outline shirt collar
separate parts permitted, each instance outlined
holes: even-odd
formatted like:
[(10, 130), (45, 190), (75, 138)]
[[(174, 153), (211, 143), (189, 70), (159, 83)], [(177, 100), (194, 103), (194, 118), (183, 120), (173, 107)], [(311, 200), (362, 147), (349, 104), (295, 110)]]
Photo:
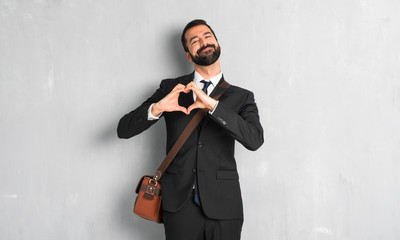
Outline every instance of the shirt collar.
[(221, 72), (215, 76), (209, 79), (206, 79), (200, 75), (196, 70), (194, 73), (194, 77), (193, 81), (199, 86), (203, 86), (203, 85), (200, 81), (202, 80), (211, 81), (211, 82), (214, 88), (216, 86), (222, 77), (222, 72)]

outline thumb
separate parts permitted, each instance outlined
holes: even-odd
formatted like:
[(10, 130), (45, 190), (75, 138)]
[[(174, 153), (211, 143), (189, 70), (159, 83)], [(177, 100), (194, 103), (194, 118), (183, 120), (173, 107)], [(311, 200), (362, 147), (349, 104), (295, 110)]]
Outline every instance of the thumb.
[(189, 114), (188, 109), (187, 109), (183, 107), (179, 107), (177, 110), (182, 112), (188, 115)]
[(190, 114), (191, 111), (197, 108), (199, 108), (199, 106), (198, 105), (194, 103), (195, 104), (191, 104), (193, 105), (189, 106), (188, 110), (188, 114)]

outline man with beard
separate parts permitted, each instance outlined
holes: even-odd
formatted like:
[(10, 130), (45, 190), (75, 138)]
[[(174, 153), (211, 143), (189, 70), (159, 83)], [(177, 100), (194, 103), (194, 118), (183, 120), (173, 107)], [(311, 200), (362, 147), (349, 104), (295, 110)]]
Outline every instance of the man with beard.
[(212, 99), (220, 90), (220, 84), (224, 81), (220, 66), (219, 58), (221, 50), (214, 32), (204, 20), (193, 20), (184, 27), (181, 39), (188, 60), (193, 63), (195, 71), (191, 74), (172, 79), (163, 80), (155, 93), (136, 109), (122, 117), (118, 126), (118, 137), (123, 138), (129, 138), (140, 133), (148, 128), (162, 117), (165, 119), (167, 131), (167, 151), (169, 151), (186, 125), (199, 109), (207, 109), (208, 113), (203, 120), (190, 136), (165, 172), (161, 179), (162, 187), (162, 193), (163, 221), (167, 240), (235, 240), (240, 238), (243, 221), (243, 210), (239, 179), (234, 154), (234, 145), (236, 140), (249, 150), (257, 150), (263, 143), (263, 130), (259, 120), (258, 110), (252, 92), (236, 86), (230, 85), (219, 100)]

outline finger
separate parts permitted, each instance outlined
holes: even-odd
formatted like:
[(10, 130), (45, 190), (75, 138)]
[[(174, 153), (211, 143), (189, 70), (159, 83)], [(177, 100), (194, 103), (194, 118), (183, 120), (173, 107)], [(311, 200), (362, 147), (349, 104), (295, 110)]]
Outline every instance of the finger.
[(194, 108), (189, 107), (187, 110), (187, 114), (189, 115), (193, 109)]
[(191, 89), (195, 88), (199, 89), (199, 88), (193, 81), (191, 82), (185, 86), (187, 87), (185, 88), (190, 88)]
[(188, 92), (193, 91), (193, 94), (194, 92), (197, 96), (199, 94), (197, 90), (191, 87), (187, 87), (186, 90), (185, 94), (186, 93), (190, 93)]
[(178, 83), (175, 87), (181, 88), (185, 88), (185, 86), (184, 85), (179, 83), (179, 85)]
[(191, 111), (200, 107), (198, 104), (195, 103), (193, 104), (192, 105), (188, 107), (187, 112), (188, 110), (188, 114), (190, 114)]
[(186, 90), (183, 86), (183, 88), (177, 87), (179, 88), (174, 88), (171, 92), (170, 94), (177, 95), (175, 94), (180, 94), (182, 92), (186, 92)]
[(200, 95), (201, 93), (201, 95), (205, 94), (202, 90), (197, 87), (192, 87), (194, 88), (190, 88), (196, 95)]
[(181, 90), (185, 89), (185, 86), (181, 84), (177, 84), (173, 89), (172, 91)]
[(179, 106), (177, 107), (176, 107), (175, 111), (179, 111), (184, 113), (187, 114), (188, 114), (187, 111), (187, 109), (183, 107)]
[(180, 88), (175, 90), (174, 89), (174, 93), (179, 93), (184, 92), (187, 90), (184, 88)]
[(211, 98), (200, 89), (193, 89), (194, 94), (195, 94), (199, 101), (204, 102), (210, 101), (206, 98)]
[(186, 114), (188, 114), (188, 109), (187, 109), (183, 107), (179, 107), (177, 110), (182, 112)]
[(185, 88), (183, 92), (186, 93), (188, 93), (192, 90), (190, 88), (186, 87)]
[(194, 91), (201, 91), (202, 93), (202, 89), (193, 82), (189, 84), (185, 87), (187, 88)]
[(193, 81), (189, 82), (186, 86), (190, 86), (196, 83), (193, 82), (195, 81)]

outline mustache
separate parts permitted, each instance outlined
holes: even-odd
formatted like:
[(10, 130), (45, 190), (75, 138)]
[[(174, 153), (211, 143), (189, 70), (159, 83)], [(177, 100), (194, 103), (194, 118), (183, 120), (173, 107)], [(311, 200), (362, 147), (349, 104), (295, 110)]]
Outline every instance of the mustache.
[(216, 48), (214, 44), (208, 44), (200, 48), (197, 52), (197, 54), (198, 54), (202, 53), (200, 52), (207, 48), (210, 47), (214, 49), (215, 51), (215, 47)]

